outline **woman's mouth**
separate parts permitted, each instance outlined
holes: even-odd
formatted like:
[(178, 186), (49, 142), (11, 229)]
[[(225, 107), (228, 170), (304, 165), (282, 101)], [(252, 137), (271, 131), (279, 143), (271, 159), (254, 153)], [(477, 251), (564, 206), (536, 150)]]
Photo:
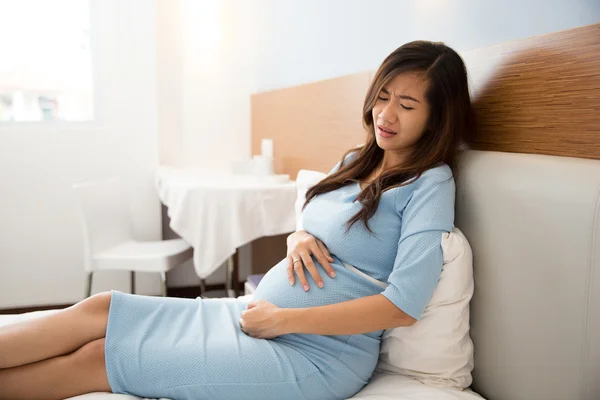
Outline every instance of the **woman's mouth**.
[(390, 138), (396, 135), (397, 134), (396, 132), (382, 126), (378, 125), (377, 127), (379, 136), (383, 138)]

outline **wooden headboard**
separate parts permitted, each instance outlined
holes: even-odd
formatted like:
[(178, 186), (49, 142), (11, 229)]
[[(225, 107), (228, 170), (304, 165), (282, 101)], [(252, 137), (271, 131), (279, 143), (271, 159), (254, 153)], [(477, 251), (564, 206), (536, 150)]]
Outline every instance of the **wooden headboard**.
[[(476, 149), (526, 153), (534, 153), (600, 159), (600, 23), (588, 26), (505, 43), (461, 53), (468, 69), (472, 95), (477, 117), (478, 131), (471, 144)], [(300, 168), (327, 171), (338, 161), (346, 150), (364, 142), (365, 135), (361, 122), (363, 100), (374, 72), (365, 72), (294, 87), (252, 95), (252, 153), (259, 154), (261, 138), (274, 138), (275, 169), (279, 173), (288, 173), (294, 178)]]

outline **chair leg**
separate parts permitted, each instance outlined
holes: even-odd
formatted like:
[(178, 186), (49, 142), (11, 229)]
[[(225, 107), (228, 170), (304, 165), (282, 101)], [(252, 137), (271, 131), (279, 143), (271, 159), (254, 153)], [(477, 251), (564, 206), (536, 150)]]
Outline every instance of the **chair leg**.
[(236, 297), (235, 290), (234, 292), (233, 285), (233, 275), (234, 265), (233, 256), (231, 256), (227, 259), (226, 264), (226, 283), (225, 281), (226, 292), (227, 296), (232, 298)]
[(131, 294), (135, 294), (135, 271), (131, 271), (130, 274), (131, 293)]
[(200, 292), (199, 296), (200, 298), (204, 298), (204, 295), (206, 291), (206, 283), (205, 279), (200, 279)]
[(161, 295), (164, 297), (168, 296), (167, 295), (167, 280), (165, 271), (160, 273), (161, 281)]
[(91, 296), (92, 286), (93, 272), (88, 272), (86, 283), (85, 296), (86, 298)]

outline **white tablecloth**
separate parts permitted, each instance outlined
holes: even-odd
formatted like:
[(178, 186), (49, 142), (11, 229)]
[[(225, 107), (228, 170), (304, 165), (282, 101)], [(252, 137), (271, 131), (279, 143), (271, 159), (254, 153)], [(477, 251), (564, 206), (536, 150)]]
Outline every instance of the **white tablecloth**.
[(275, 176), (262, 178), (243, 175), (233, 175), (208, 171), (170, 167), (159, 167), (156, 178), (156, 185), (160, 200), (168, 209), (171, 229), (194, 247), (194, 264), (197, 275), (203, 279), (210, 275), (243, 245), (263, 236), (272, 236), (295, 231), (294, 203), (296, 198), (296, 187), (293, 181), (282, 181)]

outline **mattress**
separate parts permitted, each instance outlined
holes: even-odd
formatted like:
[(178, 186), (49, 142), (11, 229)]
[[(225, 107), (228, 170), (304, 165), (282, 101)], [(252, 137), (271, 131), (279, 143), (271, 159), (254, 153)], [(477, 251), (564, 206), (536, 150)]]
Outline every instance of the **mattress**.
[[(370, 381), (359, 393), (352, 397), (352, 400), (480, 400), (483, 398), (471, 391), (459, 391), (450, 389), (431, 387), (425, 385), (413, 379), (399, 375), (389, 374), (375, 374)], [(92, 393), (71, 398), (71, 400), (140, 400), (140, 398), (134, 396), (105, 393)], [(33, 318), (57, 311), (42, 311), (16, 315), (0, 315), (0, 326), (19, 321)]]
[[(384, 374), (376, 374), (372, 378), (369, 384), (360, 392), (351, 399), (354, 400), (482, 400), (482, 398), (473, 392), (430, 387), (424, 385), (410, 378), (398, 375)], [(71, 398), (71, 400), (139, 400), (139, 398), (133, 396), (102, 393), (94, 393)]]

